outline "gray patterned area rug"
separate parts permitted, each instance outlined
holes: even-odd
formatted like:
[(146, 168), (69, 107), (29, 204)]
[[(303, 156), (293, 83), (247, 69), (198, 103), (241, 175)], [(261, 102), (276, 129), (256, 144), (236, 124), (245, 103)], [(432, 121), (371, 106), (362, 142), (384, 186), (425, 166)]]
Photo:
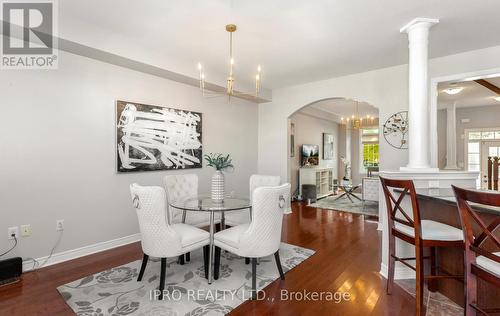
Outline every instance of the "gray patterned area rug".
[[(141, 283), (136, 281), (140, 268), (141, 260), (100, 272), (58, 287), (58, 291), (77, 315), (88, 316), (113, 315), (140, 315), (165, 316), (184, 315), (188, 316), (207, 315), (225, 315), (249, 298), (251, 293), (251, 264), (246, 265), (244, 258), (222, 251), (219, 279), (209, 285), (204, 277), (204, 269), (202, 251), (200, 249), (191, 253), (191, 261), (183, 265), (178, 265), (174, 259), (169, 259), (167, 263), (166, 290), (163, 301), (155, 299), (154, 292), (158, 287), (159, 283), (160, 263), (159, 259), (150, 259)], [(280, 249), (281, 262), (285, 272), (295, 267), (314, 254), (312, 250), (288, 244), (282, 243)], [(262, 289), (279, 277), (277, 268), (273, 256), (260, 259), (257, 269), (257, 289)]]
[[(378, 202), (372, 201), (360, 201), (354, 198), (352, 202), (345, 196), (339, 198), (340, 195), (335, 196), (330, 196), (319, 200), (315, 203), (308, 206), (326, 209), (347, 212), (358, 214), (362, 214), (371, 216), (378, 217), (379, 211), (379, 207)], [(361, 195), (355, 193), (355, 195), (361, 197)]]

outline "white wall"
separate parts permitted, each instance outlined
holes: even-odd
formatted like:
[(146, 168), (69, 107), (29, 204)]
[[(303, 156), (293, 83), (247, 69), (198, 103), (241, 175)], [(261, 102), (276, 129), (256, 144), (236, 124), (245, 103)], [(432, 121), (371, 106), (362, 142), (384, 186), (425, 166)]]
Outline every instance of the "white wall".
[[(287, 173), (287, 118), (301, 108), (313, 102), (327, 98), (336, 97), (352, 98), (367, 102), (379, 109), (380, 124), (383, 124), (388, 117), (395, 112), (406, 109), (408, 101), (407, 82), (407, 65), (388, 68), (320, 81), (273, 91), (273, 102), (259, 105), (259, 173), (279, 173), (285, 180)], [(383, 140), (380, 140), (381, 169), (395, 169), (407, 164), (407, 151), (393, 148)]]
[[(273, 102), (259, 105), (259, 172), (266, 173), (279, 173), (285, 180), (287, 173), (287, 117), (306, 105), (325, 98), (338, 97), (352, 98), (367, 102), (379, 108), (380, 128), (391, 114), (408, 109), (408, 79), (407, 64), (393, 67), (319, 81), (281, 89), (273, 91)], [(429, 76), (433, 86), (431, 90), (433, 98), (437, 96), (434, 85), (439, 81), (453, 80), (454, 77), (463, 78), (463, 73), (471, 73), (479, 70), (500, 69), (500, 46), (488, 48), (429, 60)], [(380, 146), (380, 170), (396, 170), (408, 163), (408, 150), (400, 150), (392, 147), (381, 137)], [(436, 112), (428, 114), (431, 121), (431, 162), (437, 167), (437, 141)]]
[[(456, 133), (457, 137), (456, 141), (457, 155), (457, 165), (462, 166), (462, 170), (465, 166), (465, 143), (464, 139), (465, 135), (464, 129), (489, 128), (500, 128), (500, 103), (499, 105), (479, 106), (475, 107), (461, 108), (456, 108)], [(446, 164), (446, 110), (438, 110), (438, 135), (439, 168), (443, 169)], [(469, 119), (468, 123), (462, 123), (462, 119)], [(443, 116), (444, 118), (444, 125), (443, 122)]]
[[(292, 194), (298, 187), (298, 177), (300, 165), (300, 146), (304, 144), (312, 144), (320, 146), (320, 156), (319, 167), (329, 167), (334, 168), (334, 177), (337, 177), (338, 158), (339, 148), (339, 125), (331, 120), (325, 120), (300, 113), (297, 113), (290, 117), (291, 123), (295, 124), (295, 157), (289, 157), (290, 177), (292, 188)], [(334, 140), (334, 155), (332, 160), (323, 160), (323, 133), (329, 133), (333, 134)]]
[(0, 70), (0, 105), (1, 109), (0, 140), (0, 222), (4, 237), (0, 239), (0, 249), (6, 249), (10, 244), (6, 237), (7, 227), (32, 224), (32, 237), (22, 238), (13, 254), (25, 257), (40, 257), (48, 254), (57, 237), (55, 227), (57, 219), (65, 219), (65, 231), (58, 252), (137, 233), (138, 227), (135, 213), (131, 206), (128, 185), (134, 182), (146, 185), (160, 185), (163, 175), (194, 172), (200, 176), (201, 192), (208, 192), (212, 170), (207, 167), (185, 171), (169, 171), (117, 174), (115, 148), (115, 101), (119, 99), (203, 112), (203, 152), (231, 153), (236, 168), (234, 173), (227, 174), (227, 189), (248, 196), (248, 179), (257, 169), (257, 142), (258, 110), (256, 104), (234, 98), (229, 105), (226, 98), (204, 100), (196, 88), (75, 55), (60, 52), (59, 70), (8, 71)]

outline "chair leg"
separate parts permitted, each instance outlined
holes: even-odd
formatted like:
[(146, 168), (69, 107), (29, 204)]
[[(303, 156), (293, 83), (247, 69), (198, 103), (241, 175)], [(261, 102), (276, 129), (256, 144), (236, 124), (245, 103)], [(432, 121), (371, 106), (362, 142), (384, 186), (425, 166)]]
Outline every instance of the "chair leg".
[(245, 258), (245, 264), (250, 264), (250, 258), (246, 257)]
[(216, 281), (219, 277), (220, 266), (221, 248), (215, 246), (215, 250), (214, 267), (214, 278)]
[(252, 290), (251, 299), (254, 300), (256, 299), (256, 274), (257, 258), (252, 258)]
[(148, 262), (149, 256), (145, 254), (144, 253), (142, 263), (141, 265), (140, 272), (138, 276), (137, 281), (141, 281), (143, 277), (145, 270), (146, 267)]
[(185, 260), (186, 262), (190, 262), (190, 252), (187, 252), (185, 255)]
[(280, 278), (282, 280), (286, 279), (285, 278), (282, 267), (280, 260), (279, 251), (279, 249), (274, 255), (278, 270), (279, 270)]
[(471, 306), (477, 306), (477, 279), (475, 275), (471, 271), (471, 258), (468, 259), (466, 254), (465, 257), (465, 270), (465, 280), (464, 284), (465, 296), (465, 305), (464, 309), (465, 315), (470, 316), (474, 316), (478, 314), (476, 309)]
[[(435, 276), (436, 274), (437, 276), (437, 262), (436, 251), (436, 247), (430, 247), (430, 257), (431, 271), (431, 275)], [(428, 284), (428, 290), (431, 292), (436, 292), (437, 290), (437, 280), (435, 279), (429, 279)]]
[(166, 272), (166, 258), (161, 258), (161, 266), (160, 279), (159, 292), (160, 290), (159, 300), (162, 300), (163, 298), (163, 293), (165, 284)]
[(388, 272), (387, 287), (386, 292), (387, 290), (387, 294), (392, 294), (392, 292), (394, 281), (395, 261), (395, 237), (391, 234), (390, 233), (389, 240), (389, 249), (388, 268)]
[(184, 255), (180, 255), (178, 258), (178, 262), (180, 265), (184, 265), (185, 261), (184, 263)]
[(205, 278), (208, 279), (208, 275), (209, 261), (209, 246), (207, 245), (203, 247), (204, 266)]
[(416, 250), (416, 316), (425, 316), (424, 295), (425, 282), (424, 277), (423, 247), (417, 241)]

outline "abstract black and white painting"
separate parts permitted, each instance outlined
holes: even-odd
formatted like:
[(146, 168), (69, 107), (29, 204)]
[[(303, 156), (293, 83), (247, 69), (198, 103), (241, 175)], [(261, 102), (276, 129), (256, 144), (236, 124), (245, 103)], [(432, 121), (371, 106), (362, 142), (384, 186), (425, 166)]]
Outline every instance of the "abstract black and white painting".
[(117, 101), (116, 107), (117, 165), (118, 172), (148, 171), (198, 168), (202, 167), (202, 113), (157, 106), (123, 101)]

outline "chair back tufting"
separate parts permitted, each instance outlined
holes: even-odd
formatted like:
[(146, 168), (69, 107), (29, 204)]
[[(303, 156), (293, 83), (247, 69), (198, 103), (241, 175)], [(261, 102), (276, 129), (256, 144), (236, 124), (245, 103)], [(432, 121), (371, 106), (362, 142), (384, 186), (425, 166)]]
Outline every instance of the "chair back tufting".
[(242, 254), (249, 257), (262, 257), (270, 255), (278, 251), (281, 241), (282, 225), (283, 215), (287, 207), (287, 202), (290, 198), (290, 193), (291, 185), (287, 183), (280, 186), (266, 187), (258, 187), (253, 192), (252, 199), (253, 203), (252, 212), (252, 220), (246, 232), (241, 235), (239, 248), (246, 253)]
[(141, 186), (135, 183), (130, 186), (132, 202), (137, 214), (141, 236), (141, 241), (143, 252), (150, 256), (163, 258), (174, 256), (179, 253), (182, 247), (181, 242), (181, 236), (170, 227), (165, 215), (165, 207), (166, 201), (164, 188), (156, 186)]
[[(164, 186), (166, 193), (167, 198), (167, 202), (179, 201), (183, 201), (189, 198), (196, 197), (198, 194), (198, 176), (195, 174), (184, 174), (180, 175), (168, 175), (164, 177)], [(168, 216), (170, 224), (178, 223), (182, 222), (182, 211), (172, 207), (168, 207)]]

